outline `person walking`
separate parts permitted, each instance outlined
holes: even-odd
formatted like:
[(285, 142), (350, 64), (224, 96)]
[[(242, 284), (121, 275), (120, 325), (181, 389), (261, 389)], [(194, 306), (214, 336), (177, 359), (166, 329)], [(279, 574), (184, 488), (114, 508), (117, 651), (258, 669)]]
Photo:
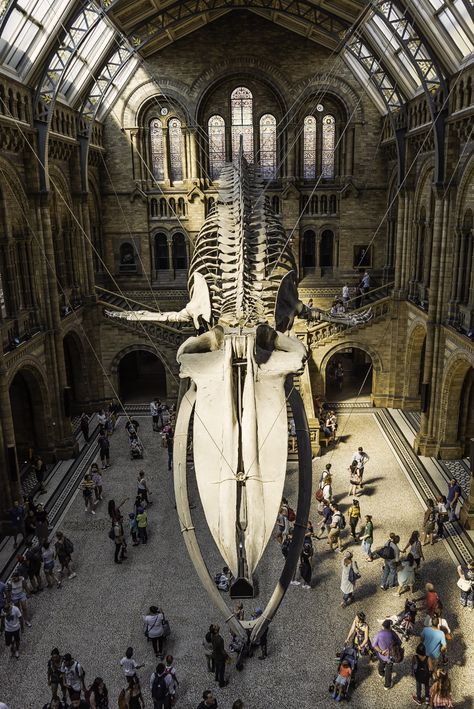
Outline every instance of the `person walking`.
[(151, 504), (148, 496), (150, 492), (148, 488), (147, 482), (145, 476), (145, 471), (139, 471), (137, 482), (137, 495), (141, 497), (142, 501), (148, 505)]
[(337, 548), (341, 554), (343, 550), (340, 539), (340, 534), (344, 524), (344, 519), (342, 513), (335, 504), (331, 504), (332, 517), (328, 537), (328, 541), (327, 543), (332, 551), (333, 551)]
[(44, 544), (48, 540), (49, 534), (49, 521), (47, 512), (42, 504), (39, 504), (36, 513), (36, 533), (40, 546)]
[(453, 700), (451, 692), (451, 683), (446, 672), (442, 670), (437, 670), (434, 674), (434, 680), (430, 692), (430, 706), (434, 709), (444, 709), (453, 707)]
[(361, 517), (360, 505), (358, 499), (353, 499), (352, 505), (349, 509), (348, 514), (348, 518), (349, 524), (351, 531), (351, 536), (354, 541), (357, 541), (356, 529), (358, 524)]
[(215, 672), (215, 666), (212, 654), (213, 654), (212, 635), (213, 637), (213, 625), (211, 624), (208, 631), (206, 633), (202, 642), (206, 659), (208, 672), (213, 673)]
[(163, 659), (164, 630), (163, 625), (164, 619), (164, 615), (158, 607), (154, 606), (150, 606), (148, 615), (143, 616), (144, 628), (144, 633), (147, 639), (151, 640), (153, 649), (155, 656)]
[[(127, 689), (122, 691), (124, 702), (123, 709), (145, 709), (145, 702), (142, 693), (141, 688), (139, 684), (135, 684), (135, 685), (127, 687)], [(119, 709), (122, 709), (122, 705), (120, 703), (120, 697), (119, 699)]]
[[(431, 673), (429, 668), (428, 659), (425, 647), (423, 643), (418, 643), (415, 654), (412, 659), (412, 673), (416, 682), (416, 694), (412, 696), (414, 702), (419, 705), (422, 705), (423, 701), (429, 704), (430, 696), (430, 681)], [(424, 689), (424, 698), (422, 695)]]
[(159, 431), (159, 416), (160, 412), (159, 407), (159, 401), (156, 397), (150, 404), (150, 412), (152, 419), (152, 428), (154, 432)]
[(78, 695), (80, 699), (81, 692), (86, 692), (85, 679), (85, 672), (81, 664), (77, 661), (73, 659), (70, 653), (66, 653), (63, 658), (63, 662), (60, 670), (63, 676), (64, 684), (68, 691), (71, 700), (76, 699)]
[(121, 564), (123, 560), (127, 558), (126, 551), (126, 546), (123, 525), (121, 516), (120, 518), (114, 521), (112, 528), (113, 537), (115, 550), (114, 551), (114, 563)]
[(0, 632), (4, 633), (6, 647), (10, 649), (11, 657), (19, 658), (20, 637), (22, 632), (24, 631), (23, 618), (20, 608), (7, 599), (0, 614)]
[(99, 453), (101, 463), (102, 471), (111, 466), (110, 465), (110, 445), (109, 438), (105, 429), (106, 428), (101, 428), (98, 439)]
[(366, 561), (373, 561), (371, 553), (371, 549), (373, 542), (373, 533), (374, 527), (371, 515), (365, 515), (365, 524), (363, 534), (358, 538), (362, 542), (362, 546), (366, 555)]
[(71, 541), (60, 531), (56, 532), (55, 555), (59, 562), (61, 567), (59, 575), (61, 580), (63, 578), (65, 571), (69, 579), (75, 578), (77, 574), (72, 569), (72, 554), (74, 550), (74, 547)]
[(213, 626), (212, 640), (211, 640), (213, 649), (212, 656), (215, 668), (215, 679), (219, 684), (220, 687), (224, 687), (229, 683), (225, 681), (225, 666), (228, 656), (228, 655), (225, 649), (224, 641), (220, 633), (220, 626), (217, 624)]
[(35, 473), (39, 487), (39, 494), (46, 493), (46, 489), (44, 486), (44, 479), (46, 475), (47, 471), (47, 467), (45, 463), (40, 455), (38, 455), (34, 463), (34, 467)]
[(94, 491), (95, 499), (94, 506), (97, 505), (99, 501), (103, 499), (103, 479), (98, 466), (96, 463), (93, 463), (91, 467), (91, 478), (94, 484)]
[(214, 696), (211, 690), (205, 690), (202, 695), (202, 700), (196, 709), (217, 709), (218, 705), (217, 699)]
[(122, 668), (129, 687), (130, 687), (136, 684), (140, 684), (138, 675), (137, 670), (145, 666), (144, 664), (138, 664), (133, 657), (133, 647), (128, 647), (126, 651), (125, 656), (121, 659), (119, 664)]
[(359, 655), (367, 655), (371, 647), (370, 638), (370, 629), (368, 624), (366, 621), (366, 616), (363, 611), (359, 611), (356, 615), (346, 638), (345, 645), (352, 645), (357, 651)]
[(392, 686), (392, 677), (394, 657), (398, 652), (397, 648), (401, 650), (401, 641), (398, 635), (392, 629), (392, 621), (387, 619), (382, 622), (382, 628), (377, 634), (374, 639), (373, 646), (378, 658), (378, 673), (380, 677), (384, 678), (384, 689), (389, 690)]
[(344, 598), (340, 604), (343, 608), (352, 603), (353, 599), (353, 594), (355, 590), (356, 582), (360, 576), (359, 569), (357, 563), (353, 558), (352, 552), (347, 551), (344, 556), (342, 567), (341, 583), (340, 587)]
[(472, 611), (474, 607), (474, 560), (470, 560), (465, 567), (458, 565), (457, 570), (459, 578), (457, 584), (460, 589), (460, 602), (462, 607)]
[(108, 691), (103, 679), (100, 677), (96, 677), (93, 682), (89, 689), (89, 700), (91, 709), (109, 709)]
[(148, 521), (147, 514), (142, 507), (138, 507), (137, 510), (136, 519), (138, 530), (138, 535), (141, 543), (146, 544), (148, 540), (148, 536), (147, 531)]
[(95, 484), (91, 477), (90, 473), (85, 473), (84, 477), (79, 486), (82, 492), (84, 500), (85, 508), (85, 512), (90, 511), (92, 515), (95, 515), (96, 513), (94, 509), (94, 500), (93, 496), (94, 492)]
[(10, 520), (12, 529), (12, 533), (14, 541), (13, 543), (15, 548), (17, 545), (17, 539), (19, 534), (21, 534), (23, 540), (25, 537), (25, 525), (26, 511), (24, 506), (20, 504), (18, 500), (13, 501), (13, 507), (9, 511)]
[(462, 491), (461, 487), (455, 478), (451, 478), (448, 484), (448, 489), (446, 497), (448, 511), (449, 521), (454, 522), (457, 518), (456, 513), (456, 509), (457, 505), (460, 500)]
[(12, 575), (10, 582), (7, 585), (8, 593), (14, 606), (18, 607), (20, 610), (25, 623), (28, 627), (32, 627), (28, 619), (27, 591), (28, 589), (26, 581), (24, 577), (20, 575), (19, 571), (15, 570)]
[(166, 438), (168, 458), (168, 471), (172, 471), (173, 461), (174, 437), (174, 431), (170, 424), (166, 433)]
[(311, 543), (305, 542), (302, 549), (300, 556), (300, 574), (303, 581), (302, 588), (307, 589), (311, 589), (312, 570), (311, 561), (313, 554), (313, 547)]
[(405, 553), (408, 548), (410, 549), (410, 553), (413, 558), (415, 563), (416, 569), (419, 569), (422, 560), (424, 560), (424, 556), (422, 546), (420, 539), (420, 534), (418, 530), (414, 530), (411, 534), (409, 539), (406, 545), (401, 551), (401, 553)]
[(129, 530), (132, 538), (132, 546), (136, 546), (139, 545), (138, 536), (138, 527), (136, 519), (136, 515), (134, 512), (130, 512), (128, 515)]
[(437, 516), (436, 518), (437, 530), (436, 534), (438, 539), (443, 538), (444, 534), (444, 525), (449, 519), (447, 498), (443, 494), (437, 498), (436, 509)]
[(67, 689), (64, 683), (63, 676), (61, 669), (63, 661), (63, 657), (60, 654), (58, 648), (53, 648), (47, 664), (47, 681), (52, 693), (52, 699), (58, 698), (58, 690), (61, 689), (64, 704), (66, 705), (67, 701)]
[(364, 450), (362, 446), (359, 446), (357, 452), (354, 453), (352, 458), (357, 464), (357, 469), (359, 474), (360, 480), (360, 487), (362, 488), (364, 487), (363, 480), (364, 472), (366, 463), (370, 460), (369, 456)]
[(288, 532), (289, 527), (288, 516), (288, 508), (283, 505), (280, 508), (279, 513), (277, 519), (277, 532), (276, 539), (281, 546)]
[(166, 667), (163, 663), (159, 663), (150, 678), (150, 689), (154, 704), (154, 709), (170, 709), (173, 703), (174, 697), (173, 679), (171, 675), (166, 672)]
[(84, 412), (82, 412), (80, 419), (80, 429), (84, 437), (86, 443), (90, 442), (89, 441), (89, 422), (90, 420), (88, 415)]
[(404, 560), (399, 562), (397, 569), (397, 577), (399, 586), (398, 591), (392, 595), (399, 597), (408, 590), (410, 594), (413, 594), (413, 588), (415, 581), (415, 561), (412, 554), (410, 552)]
[(434, 545), (433, 535), (435, 530), (436, 510), (432, 499), (427, 499), (427, 508), (424, 514), (423, 523), (423, 546), (429, 544)]
[(384, 564), (381, 585), (381, 590), (386, 590), (390, 587), (397, 587), (397, 567), (400, 557), (400, 551), (398, 545), (400, 538), (399, 536), (392, 532), (391, 532), (388, 540), (384, 546), (379, 552), (379, 554), (384, 560)]
[(23, 555), (27, 565), (28, 571), (28, 576), (32, 589), (32, 593), (41, 592), (43, 589), (41, 574), (42, 556), (42, 551), (40, 545), (33, 545), (32, 541), (27, 541), (25, 545), (26, 547)]
[(439, 618), (434, 616), (431, 622), (431, 626), (425, 626), (421, 633), (421, 639), (425, 647), (430, 671), (435, 672), (441, 659), (445, 663), (445, 654), (447, 650), (446, 639), (444, 632), (439, 629)]
[(342, 392), (343, 388), (344, 375), (344, 371), (342, 363), (339, 361), (337, 364), (334, 374), (334, 376), (337, 388), (339, 392)]
[(361, 485), (362, 480), (359, 472), (356, 459), (355, 461), (354, 459), (349, 467), (350, 477), (350, 485), (349, 496), (357, 495), (358, 490)]

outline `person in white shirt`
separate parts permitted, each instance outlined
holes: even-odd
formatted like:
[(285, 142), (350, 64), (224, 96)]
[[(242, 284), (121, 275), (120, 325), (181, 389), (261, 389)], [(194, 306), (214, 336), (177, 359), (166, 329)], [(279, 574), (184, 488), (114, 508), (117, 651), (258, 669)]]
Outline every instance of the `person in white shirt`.
[(124, 672), (124, 674), (130, 687), (139, 684), (139, 679), (137, 674), (137, 670), (145, 666), (142, 664), (138, 664), (133, 658), (133, 647), (128, 647), (126, 651), (125, 656), (120, 660), (120, 664)]
[(151, 640), (153, 649), (156, 657), (163, 657), (164, 630), (163, 626), (164, 616), (157, 606), (151, 606), (147, 615), (143, 616), (145, 635)]
[(362, 483), (364, 472), (365, 464), (370, 460), (369, 456), (363, 449), (363, 447), (359, 446), (358, 451), (353, 454), (352, 460), (357, 462), (357, 468), (361, 482), (360, 485), (361, 489), (363, 486), (363, 481)]
[(150, 413), (152, 417), (152, 425), (153, 431), (159, 431), (158, 425), (161, 412), (161, 407), (158, 399), (155, 398), (150, 404)]
[(4, 631), (6, 647), (10, 647), (11, 656), (18, 659), (19, 655), (20, 635), (20, 631), (24, 630), (22, 613), (18, 607), (14, 605), (9, 601), (6, 601), (3, 609), (0, 615), (1, 631)]
[(363, 287), (365, 293), (366, 292), (370, 289), (370, 274), (366, 271), (365, 271), (361, 281), (362, 289)]
[(342, 289), (342, 297), (344, 305), (346, 307), (350, 299), (350, 292), (348, 283), (345, 283)]

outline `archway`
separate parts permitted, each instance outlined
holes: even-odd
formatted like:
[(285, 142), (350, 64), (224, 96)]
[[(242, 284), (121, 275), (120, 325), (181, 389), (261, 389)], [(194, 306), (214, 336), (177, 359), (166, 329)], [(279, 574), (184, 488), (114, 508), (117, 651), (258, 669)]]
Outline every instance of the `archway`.
[(315, 271), (316, 259), (316, 239), (315, 232), (311, 230), (308, 230), (304, 232), (302, 243), (302, 250), (301, 263), (303, 271), (303, 275), (306, 275)]
[(457, 359), (448, 370), (443, 387), (443, 394), (440, 407), (441, 419), (442, 443), (441, 447), (443, 456), (456, 457), (462, 456), (469, 446), (469, 438), (474, 436), (473, 410), (474, 400), (474, 379), (473, 368), (469, 360), (464, 356)]
[(165, 368), (161, 360), (152, 352), (138, 349), (128, 353), (121, 359), (118, 369), (118, 378), (120, 398), (124, 403), (147, 403), (155, 397), (166, 398), (167, 393)]
[(419, 324), (413, 330), (409, 338), (405, 363), (405, 405), (410, 408), (419, 408), (421, 399), (421, 388), (423, 380), (426, 342), (426, 331), (423, 325)]
[(89, 398), (88, 392), (87, 375), (85, 364), (84, 351), (79, 339), (75, 333), (70, 332), (63, 338), (63, 345), (68, 392), (65, 396), (66, 411), (66, 415), (72, 415), (80, 413), (84, 405)]
[(330, 230), (326, 229), (321, 233), (320, 250), (320, 259), (321, 275), (332, 272), (333, 265), (334, 239), (334, 233)]
[(40, 383), (32, 370), (24, 368), (16, 373), (10, 385), (9, 392), (18, 462), (20, 467), (30, 459), (31, 453), (45, 452), (48, 448), (46, 425), (46, 407)]
[(461, 456), (469, 456), (470, 452), (470, 439), (474, 437), (474, 368), (471, 367), (465, 376), (461, 391), (459, 410), (458, 427), (458, 437), (461, 448)]
[[(333, 402), (349, 402), (357, 400), (358, 402), (369, 401), (372, 393), (372, 382), (373, 376), (372, 359), (368, 353), (361, 349), (354, 347), (347, 347), (339, 350), (332, 355), (327, 362), (325, 374), (325, 395), (327, 400)], [(338, 369), (342, 366), (343, 377), (339, 376)]]

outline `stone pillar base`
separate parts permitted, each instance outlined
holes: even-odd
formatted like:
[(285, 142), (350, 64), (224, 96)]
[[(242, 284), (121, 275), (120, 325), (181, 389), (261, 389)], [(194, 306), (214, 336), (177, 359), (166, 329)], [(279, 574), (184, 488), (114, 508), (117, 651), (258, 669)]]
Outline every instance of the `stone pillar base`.
[(458, 444), (441, 444), (439, 447), (439, 457), (443, 459), (451, 460), (456, 459), (460, 459), (464, 457), (463, 451), (462, 447)]
[(415, 452), (419, 455), (429, 457), (437, 457), (439, 449), (438, 443), (435, 439), (431, 439), (421, 435), (417, 433), (414, 443), (413, 447)]

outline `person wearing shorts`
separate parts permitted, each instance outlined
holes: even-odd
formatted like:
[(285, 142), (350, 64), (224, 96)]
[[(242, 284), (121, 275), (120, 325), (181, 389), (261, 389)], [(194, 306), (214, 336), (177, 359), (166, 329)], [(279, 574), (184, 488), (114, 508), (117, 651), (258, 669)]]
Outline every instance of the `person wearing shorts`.
[(12, 575), (11, 581), (8, 584), (11, 595), (11, 600), (14, 605), (19, 608), (23, 615), (27, 626), (31, 628), (31, 624), (28, 620), (27, 597), (27, 586), (25, 578), (21, 575), (17, 569)]
[(9, 601), (8, 600), (5, 604), (0, 616), (1, 625), (1, 629), (4, 633), (6, 646), (10, 648), (11, 656), (18, 659), (19, 655), (20, 635), (20, 630), (23, 631), (23, 618), (20, 609)]

